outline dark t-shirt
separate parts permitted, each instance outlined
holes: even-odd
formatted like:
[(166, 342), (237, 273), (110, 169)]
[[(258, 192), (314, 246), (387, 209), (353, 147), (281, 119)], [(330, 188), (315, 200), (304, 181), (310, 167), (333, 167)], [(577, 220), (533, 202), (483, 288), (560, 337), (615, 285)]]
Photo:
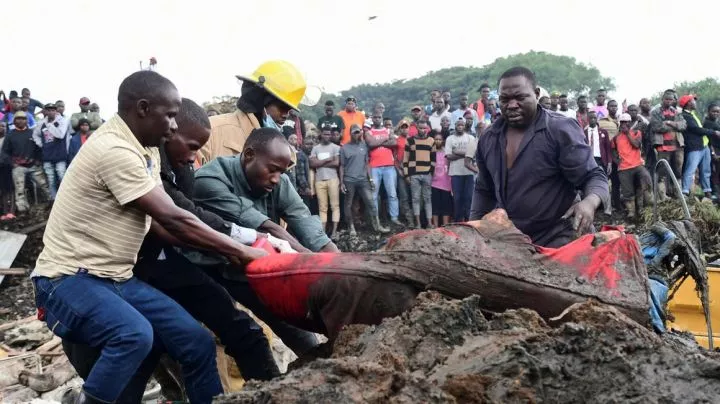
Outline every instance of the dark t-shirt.
[(359, 182), (367, 180), (367, 167), (369, 159), (367, 145), (363, 143), (354, 144), (352, 143), (348, 143), (342, 146), (340, 154), (341, 165), (344, 171), (344, 182)]
[(318, 121), (318, 130), (322, 130), (324, 125), (326, 125), (333, 129), (337, 128), (340, 132), (344, 131), (345, 126), (342, 118), (337, 115), (334, 115), (329, 117), (325, 115), (320, 117)]

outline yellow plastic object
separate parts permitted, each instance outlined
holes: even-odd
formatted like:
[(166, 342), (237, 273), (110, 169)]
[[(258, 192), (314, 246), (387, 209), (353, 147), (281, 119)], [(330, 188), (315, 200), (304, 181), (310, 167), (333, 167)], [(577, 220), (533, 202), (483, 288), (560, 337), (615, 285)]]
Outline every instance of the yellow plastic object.
[(300, 71), (292, 64), (286, 61), (280, 60), (272, 60), (262, 64), (250, 75), (244, 76), (240, 75), (236, 76), (239, 80), (252, 82), (258, 84), (270, 93), (294, 109), (298, 109), (299, 105), (305, 94), (307, 86), (306, 81)]
[[(678, 330), (687, 331), (693, 334), (697, 342), (703, 347), (708, 348), (708, 340), (707, 331), (704, 314), (701, 302), (695, 290), (695, 281), (691, 278), (687, 278), (681, 286), (668, 306), (669, 311), (675, 318), (675, 322), (668, 322), (667, 327)], [(720, 268), (716, 267), (707, 267), (710, 293), (710, 303), (711, 319), (713, 327), (713, 343), (714, 347), (720, 347), (720, 299), (715, 299), (713, 292), (720, 290)]]

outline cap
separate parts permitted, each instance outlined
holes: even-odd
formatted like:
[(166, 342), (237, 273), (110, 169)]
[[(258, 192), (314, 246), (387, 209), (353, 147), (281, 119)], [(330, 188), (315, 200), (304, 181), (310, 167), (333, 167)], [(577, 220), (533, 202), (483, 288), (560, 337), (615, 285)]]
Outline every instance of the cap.
[(619, 122), (628, 122), (632, 121), (630, 114), (626, 113), (624, 113), (620, 115), (618, 119)]
[(371, 120), (367, 120), (365, 121), (363, 126), (365, 127), (372, 128), (372, 122)]
[(397, 127), (400, 128), (404, 125), (405, 125), (409, 126), (409, 122), (407, 120), (403, 119), (398, 122)]
[(423, 107), (418, 105), (411, 107), (411, 111), (416, 110), (416, 109), (422, 111), (423, 109)]
[(57, 109), (56, 105), (53, 103), (49, 103), (44, 105), (44, 109), (54, 110)]
[(350, 133), (352, 133), (356, 131), (362, 131), (362, 128), (357, 124), (352, 124), (350, 128)]
[(27, 118), (27, 114), (23, 111), (18, 111), (14, 114), (13, 119), (13, 120), (19, 118)]
[(357, 101), (355, 97), (353, 96), (348, 96), (345, 101), (346, 101), (346, 103), (351, 101), (355, 102)]
[(83, 105), (88, 104), (90, 104), (90, 99), (86, 97), (82, 97), (79, 102), (79, 104)]
[(690, 94), (688, 95), (684, 95), (678, 100), (678, 104), (681, 108), (685, 108), (686, 105), (692, 100), (697, 99), (697, 98), (694, 94)]

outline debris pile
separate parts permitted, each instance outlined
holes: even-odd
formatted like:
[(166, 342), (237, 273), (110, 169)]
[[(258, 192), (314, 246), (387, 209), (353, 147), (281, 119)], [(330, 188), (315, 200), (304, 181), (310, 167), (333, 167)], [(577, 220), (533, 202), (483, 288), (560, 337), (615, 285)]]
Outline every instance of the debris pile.
[(686, 341), (675, 335), (660, 336), (630, 319), (612, 307), (590, 302), (573, 305), (554, 324), (547, 324), (536, 312), (524, 309), (511, 310), (492, 316), (484, 314), (480, 308), (480, 298), (475, 296), (460, 300), (447, 299), (434, 292), (420, 294), (415, 307), (401, 316), (386, 319), (378, 326), (351, 326), (344, 329), (333, 344), (331, 357), (312, 361), (278, 379), (268, 382), (249, 382), (241, 392), (218, 398), (217, 403), (384, 402), (471, 403), (494, 402), (552, 402), (556, 403), (601, 402), (713, 402), (720, 391), (720, 353), (702, 350), (692, 341)]
[(0, 325), (0, 384), (0, 400), (4, 403), (24, 403), (40, 398), (48, 401), (59, 402), (64, 394), (68, 389), (82, 384), (82, 380), (79, 378), (63, 352), (60, 338), (53, 335), (44, 322), (39, 321), (34, 315), (18, 320)]

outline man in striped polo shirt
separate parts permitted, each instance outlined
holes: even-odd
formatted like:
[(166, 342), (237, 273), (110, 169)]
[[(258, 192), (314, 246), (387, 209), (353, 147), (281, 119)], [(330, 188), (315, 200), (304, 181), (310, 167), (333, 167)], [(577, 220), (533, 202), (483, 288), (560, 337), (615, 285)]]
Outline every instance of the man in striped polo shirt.
[(118, 113), (96, 131), (79, 152), (62, 182), (44, 234), (44, 246), (32, 275), (39, 315), (56, 335), (73, 342), (102, 348), (101, 356), (86, 379), (78, 403), (115, 402), (155, 343), (162, 345), (171, 357), (182, 364), (188, 396), (191, 402), (206, 403), (222, 392), (215, 361), (215, 347), (211, 335), (173, 300), (133, 276), (132, 271), (141, 244), (150, 227), (159, 236), (174, 243), (222, 253), (235, 261), (246, 262), (264, 254), (260, 251), (243, 245), (205, 225), (191, 213), (175, 206), (161, 185), (159, 152), (157, 147), (177, 130), (176, 118), (182, 101), (176, 88), (169, 80), (152, 71), (141, 71), (128, 76), (119, 87)]
[(411, 190), (413, 211), (415, 218), (415, 228), (421, 229), (420, 210), (421, 202), (424, 206), (428, 227), (432, 228), (432, 210), (431, 193), (432, 177), (434, 172), (436, 157), (436, 149), (434, 137), (428, 137), (429, 127), (427, 121), (422, 120), (417, 123), (418, 132), (417, 136), (407, 139), (405, 147), (403, 167), (406, 181), (410, 186)]

